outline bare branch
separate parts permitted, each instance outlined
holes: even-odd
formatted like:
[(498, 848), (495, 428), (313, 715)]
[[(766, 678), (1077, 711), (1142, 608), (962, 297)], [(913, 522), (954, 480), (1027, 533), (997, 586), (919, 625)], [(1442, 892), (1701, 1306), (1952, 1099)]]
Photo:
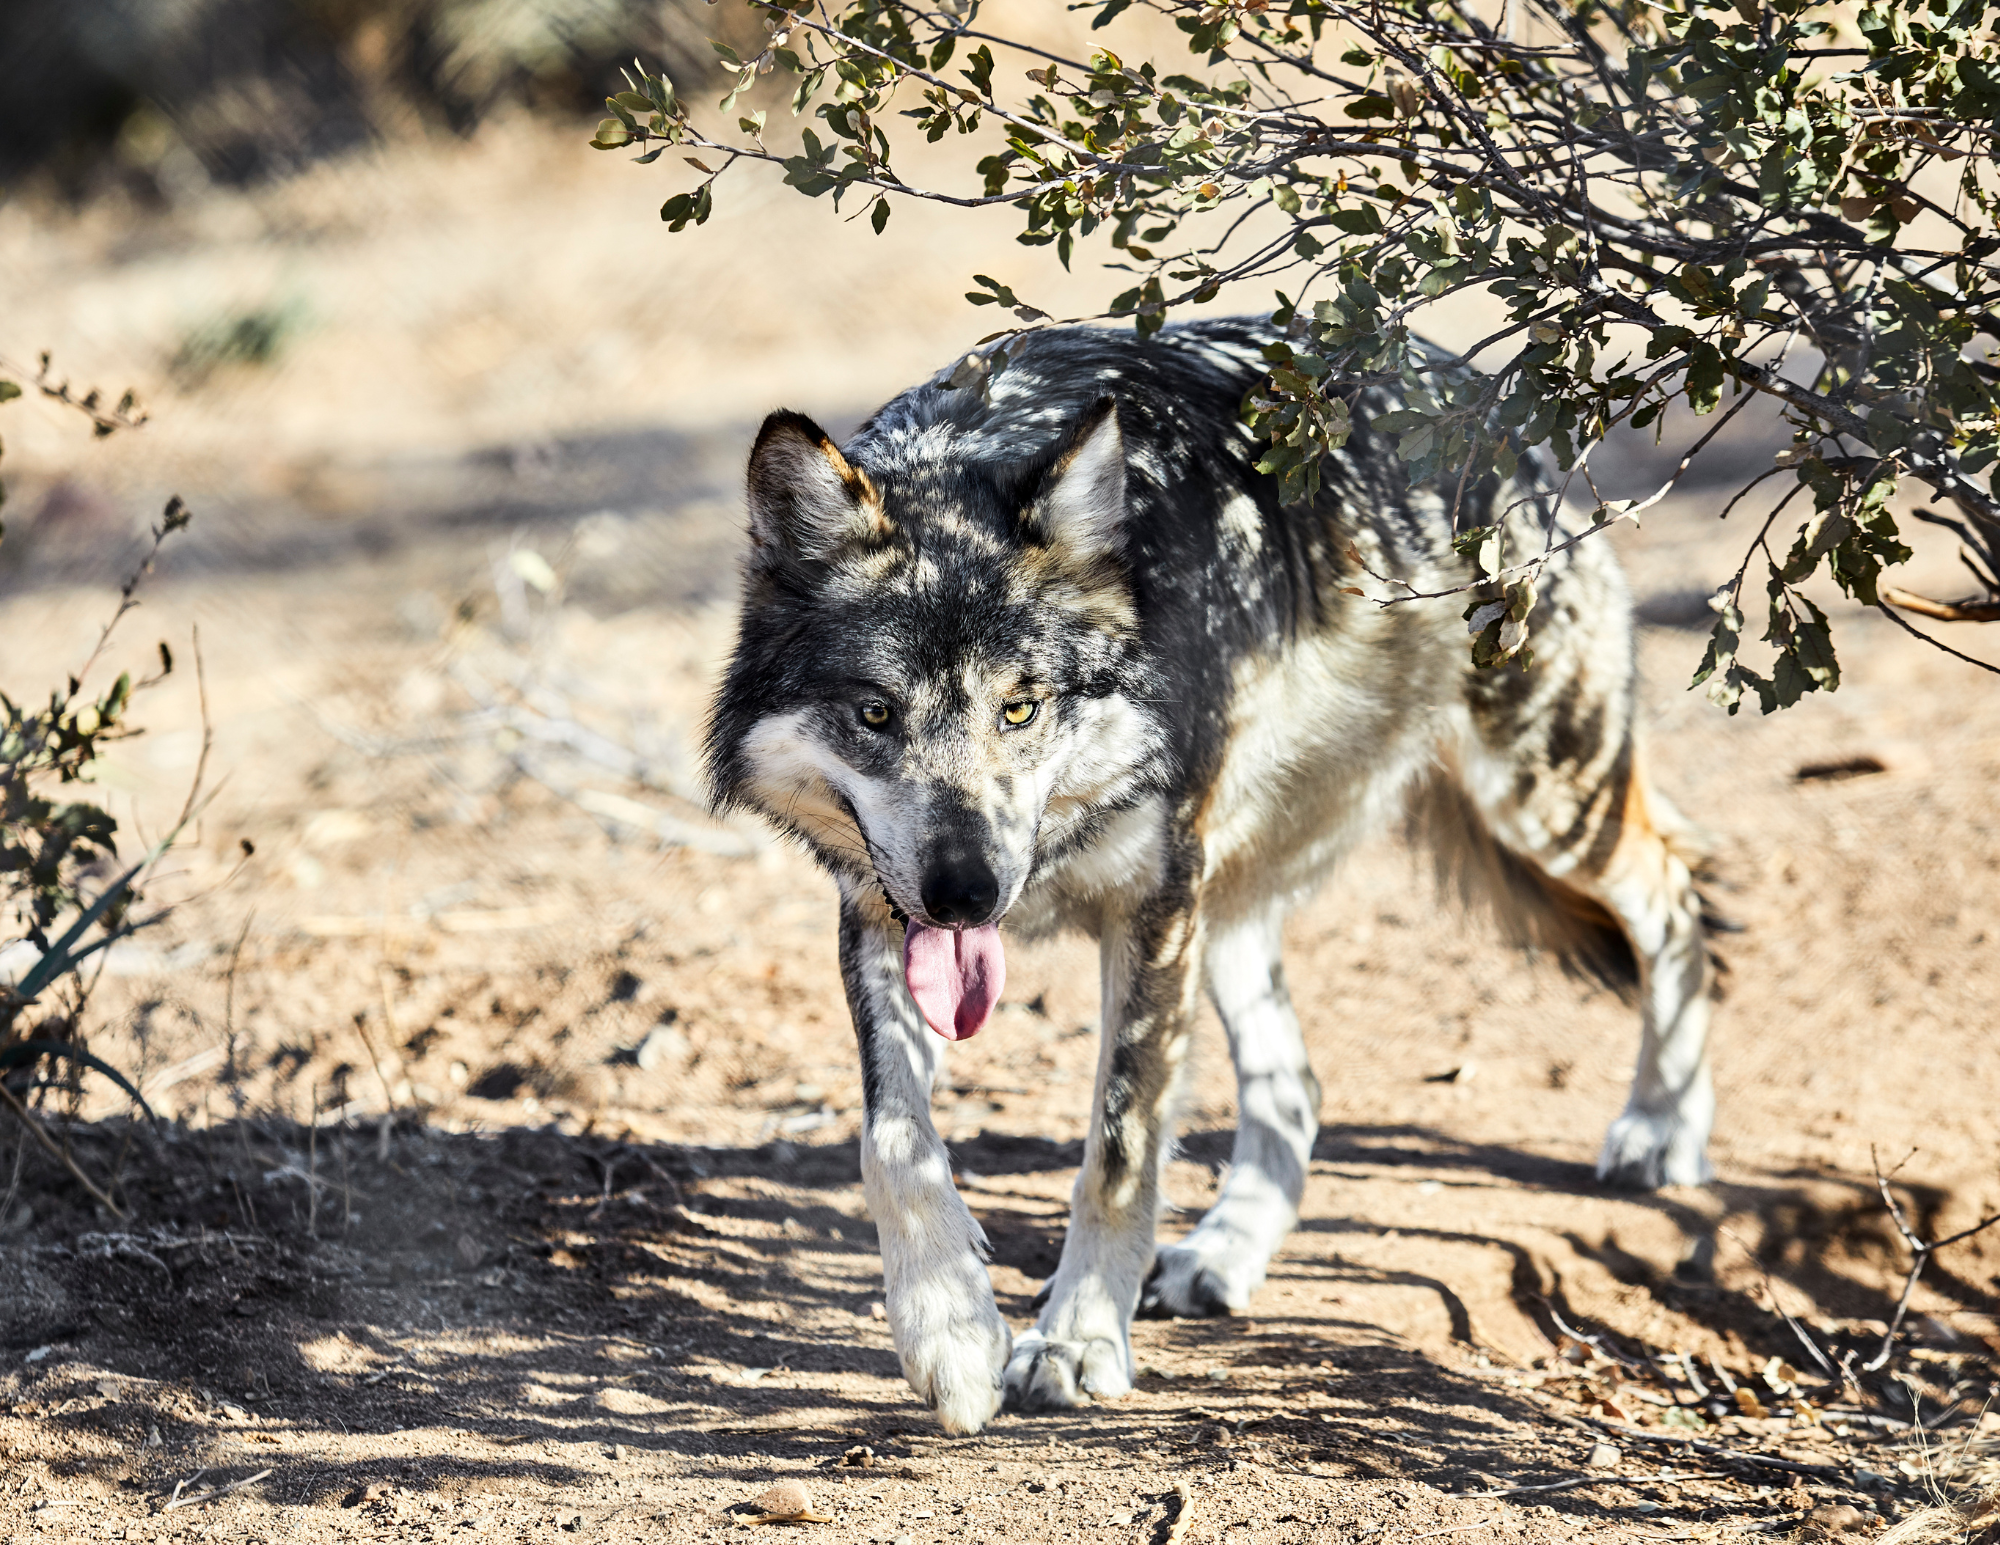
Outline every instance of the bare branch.
[(1888, 1363), (1912, 1294), (1929, 1260), (1938, 1250), (1972, 1237), (2000, 1221), (2000, 1212), (1943, 1239), (1926, 1242), (1913, 1231), (1889, 1186), (1889, 1178), (1907, 1164), (1908, 1157), (1885, 1177), (1871, 1144), (1871, 1161), (1877, 1186), (1891, 1220), (1911, 1252), (1912, 1262), (1880, 1349), (1874, 1359), (1860, 1366), (1867, 1372), (1878, 1372)]

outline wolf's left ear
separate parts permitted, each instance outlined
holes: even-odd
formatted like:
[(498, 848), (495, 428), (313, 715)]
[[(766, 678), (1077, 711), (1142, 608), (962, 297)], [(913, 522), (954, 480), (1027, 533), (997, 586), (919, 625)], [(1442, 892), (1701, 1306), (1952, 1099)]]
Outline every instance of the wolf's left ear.
[(890, 531), (877, 492), (865, 473), (849, 464), (830, 438), (811, 418), (783, 410), (766, 419), (752, 451), (747, 475), (751, 537), (759, 549), (774, 550), (809, 560), (826, 560), (844, 548), (878, 539)]
[(1115, 555), (1122, 549), (1126, 502), (1125, 452), (1116, 399), (1108, 395), (1100, 398), (1074, 428), (1045, 475), (1028, 515), (1050, 546), (1059, 546), (1084, 559)]

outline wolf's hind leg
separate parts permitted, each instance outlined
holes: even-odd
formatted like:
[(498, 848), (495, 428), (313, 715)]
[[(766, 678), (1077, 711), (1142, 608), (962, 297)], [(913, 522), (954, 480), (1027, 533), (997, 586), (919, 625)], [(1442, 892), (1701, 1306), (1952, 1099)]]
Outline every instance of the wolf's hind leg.
[(1427, 800), (1442, 863), (1491, 900), (1500, 920), (1522, 943), (1538, 946), (1640, 1003), (1642, 1026), (1636, 1072), (1625, 1109), (1610, 1127), (1596, 1167), (1601, 1178), (1635, 1188), (1704, 1183), (1713, 1176), (1706, 1152), (1715, 1111), (1706, 1047), (1713, 968), (1705, 936), (1704, 913), (1678, 816), (1648, 785), (1622, 717), (1586, 699), (1548, 717), (1559, 727), (1568, 718), (1610, 724), (1604, 737), (1524, 734), (1510, 746), (1476, 748), (1466, 758), (1464, 795), (1440, 782)]
[(1644, 1190), (1667, 1184), (1701, 1184), (1713, 1177), (1706, 1150), (1716, 1108), (1707, 1054), (1712, 966), (1705, 939), (1704, 910), (1669, 807), (1648, 789), (1629, 744), (1610, 769), (1581, 793), (1572, 786), (1560, 798), (1548, 785), (1564, 782), (1546, 763), (1536, 769), (1540, 786), (1531, 802), (1497, 802), (1482, 813), (1467, 808), (1452, 858), (1484, 872), (1484, 885), (1503, 923), (1524, 943), (1539, 946), (1640, 1003), (1642, 1042), (1626, 1107), (1609, 1129), (1596, 1168), (1601, 1179)]
[(1142, 1314), (1201, 1316), (1241, 1311), (1264, 1280), (1268, 1261), (1295, 1224), (1318, 1123), (1320, 1088), (1309, 1064), (1282, 970), (1280, 912), (1270, 913), (1212, 933), (1205, 957), (1209, 988), (1226, 1030), (1237, 1077), (1239, 1115), (1229, 1172), (1220, 1196), (1183, 1243), (1160, 1248), (1141, 1300)]
[(1638, 958), (1642, 1017), (1641, 1049), (1626, 1108), (1610, 1127), (1596, 1167), (1600, 1177), (1621, 1185), (1648, 1189), (1664, 1184), (1704, 1184), (1713, 1176), (1706, 1148), (1713, 1124), (1715, 1100), (1707, 1053), (1713, 967), (1707, 944), (1703, 905), (1685, 855), (1675, 847), (1671, 810), (1648, 788), (1636, 768), (1627, 787), (1622, 836), (1602, 872), (1594, 876), (1592, 890), (1619, 918)]
[(884, 1273), (887, 1316), (905, 1377), (950, 1433), (978, 1432), (1000, 1407), (1011, 1341), (986, 1270), (987, 1239), (953, 1184), (948, 1155), (930, 1117), (931, 1090), (939, 1046), (909, 996), (885, 907), (872, 897), (858, 903), (844, 899), (841, 918), (841, 966), (863, 1059), (864, 1116), (860, 1152), (865, 1197), (877, 1226)]

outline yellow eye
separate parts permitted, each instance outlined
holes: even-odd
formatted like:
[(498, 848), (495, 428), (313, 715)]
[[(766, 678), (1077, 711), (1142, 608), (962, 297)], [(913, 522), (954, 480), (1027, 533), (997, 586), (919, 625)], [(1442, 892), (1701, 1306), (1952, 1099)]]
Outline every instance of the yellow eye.
[(883, 703), (875, 702), (863, 705), (860, 709), (860, 717), (863, 723), (872, 728), (882, 728), (890, 722), (891, 710)]
[(1004, 722), (1011, 727), (1022, 727), (1033, 721), (1039, 708), (1038, 702), (1031, 700), (1021, 700), (1004, 705), (1002, 715)]

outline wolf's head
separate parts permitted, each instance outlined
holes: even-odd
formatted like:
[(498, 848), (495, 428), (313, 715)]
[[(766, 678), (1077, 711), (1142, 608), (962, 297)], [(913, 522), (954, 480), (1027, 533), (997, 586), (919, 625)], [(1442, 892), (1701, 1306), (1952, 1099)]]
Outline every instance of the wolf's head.
[(908, 921), (905, 960), (910, 987), (932, 1028), (954, 1040), (977, 1032), (997, 999), (1003, 965), (996, 928), (1051, 847), (1087, 816), (1114, 804), (1158, 753), (1159, 737), (1139, 688), (1137, 613), (1124, 555), (1127, 532), (1127, 461), (1115, 402), (1103, 398), (1043, 454), (1011, 463), (977, 454), (976, 442), (937, 422), (891, 436), (863, 435), (851, 462), (813, 422), (795, 413), (775, 413), (763, 426), (749, 464), (750, 551), (739, 642), (709, 726), (708, 761), (717, 804), (752, 807), (807, 844), (853, 894), (881, 893)]

